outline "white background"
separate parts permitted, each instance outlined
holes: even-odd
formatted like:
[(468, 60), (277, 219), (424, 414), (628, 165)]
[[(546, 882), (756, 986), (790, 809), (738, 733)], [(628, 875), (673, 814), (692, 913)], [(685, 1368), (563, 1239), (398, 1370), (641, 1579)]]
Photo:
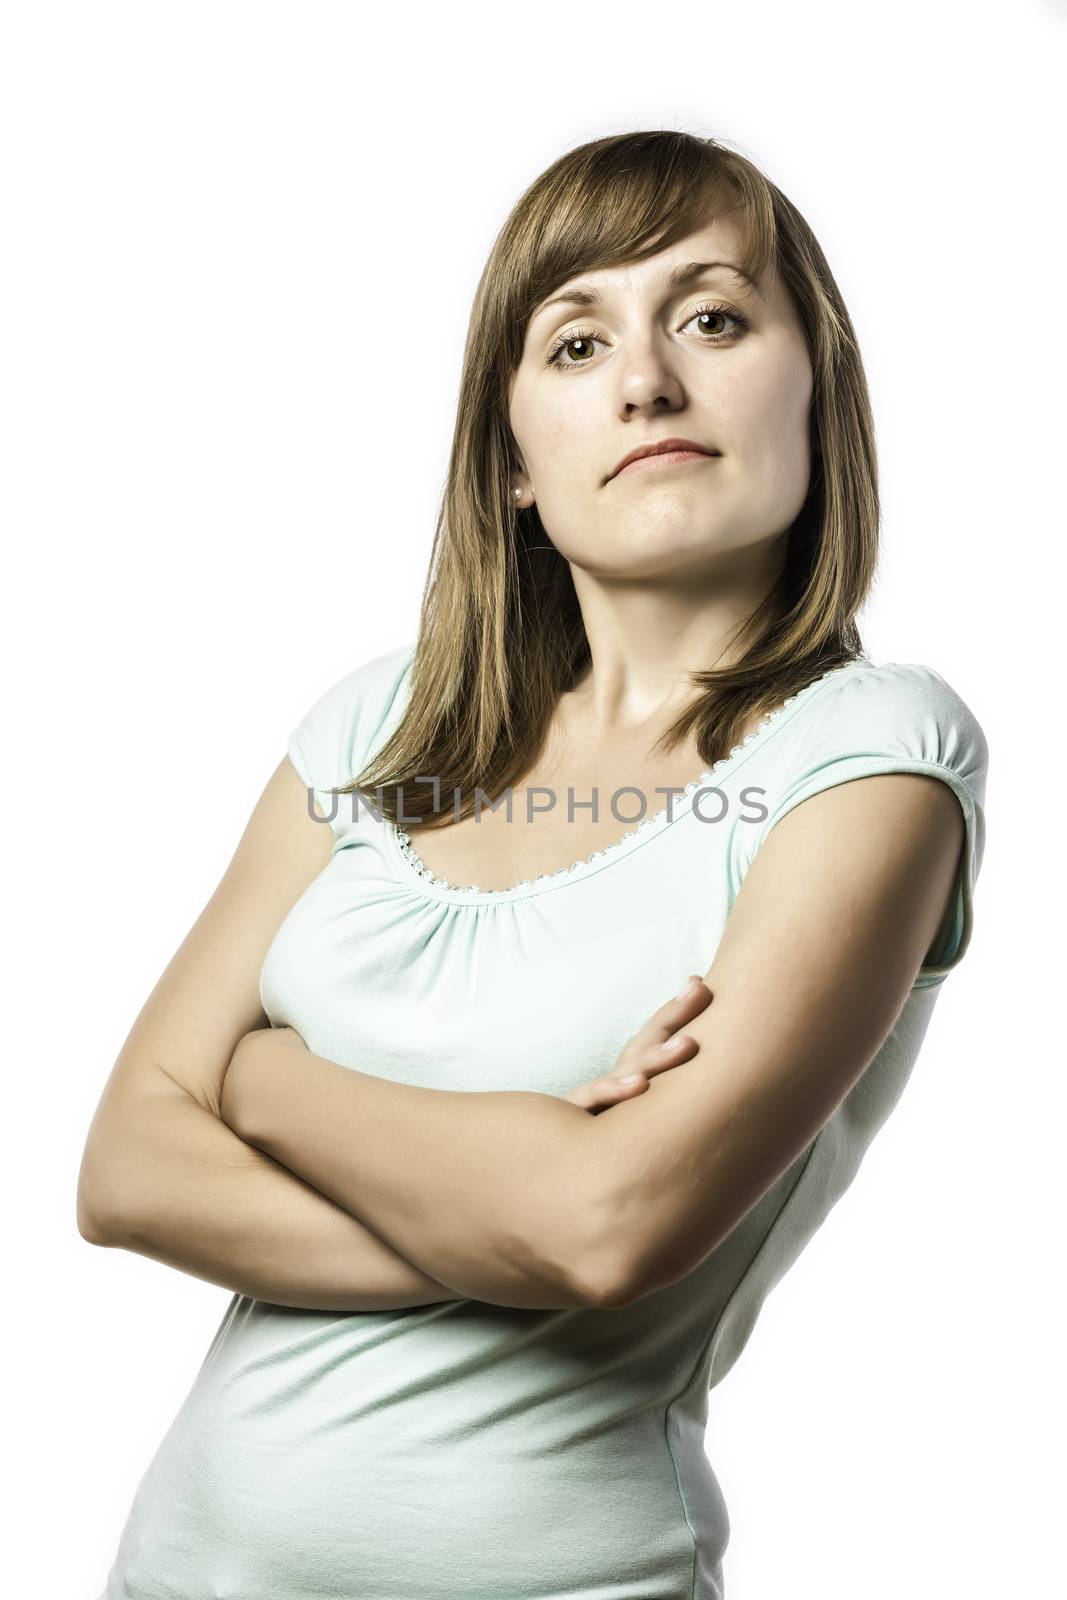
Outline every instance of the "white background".
[(727, 1600), (990, 1600), (1058, 1592), (1063, 1474), (1061, 1147), (1063, 1143), (1061, 738), (1063, 637), (1064, 127), (1052, 108), (1066, 78), (1067, 9), (1051, 0), (868, 7), (829, 3), (455, 5), (392, 13), (353, 4), (38, 4), (4, 9), (1, 31), (3, 505), (8, 547), (4, 640), (7, 984), (5, 1163), (8, 1488), (7, 1593), (95, 1600), (138, 1481), (190, 1385), (230, 1294), (133, 1253), (91, 1248), (75, 1227), (75, 1182), (88, 1123), (128, 1027), (217, 882), (293, 724), (320, 693), (358, 663), (414, 638), (472, 295), (493, 237), (524, 187), (564, 150), (607, 133), (666, 126), (721, 137), (762, 166), (814, 226), (857, 326), (877, 416), (885, 550), (876, 597), (861, 620), (870, 655), (933, 665), (972, 707), (989, 737), (988, 840), (968, 958), (946, 982), (912, 1082), (849, 1192), (766, 1306), (741, 1362), (712, 1397), (707, 1447), (731, 1511)]

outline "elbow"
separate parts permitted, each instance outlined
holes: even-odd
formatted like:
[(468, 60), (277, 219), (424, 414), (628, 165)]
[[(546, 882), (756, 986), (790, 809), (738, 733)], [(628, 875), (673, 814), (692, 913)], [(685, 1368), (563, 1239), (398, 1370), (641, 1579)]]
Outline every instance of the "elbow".
[(623, 1309), (642, 1296), (636, 1287), (633, 1265), (629, 1260), (620, 1259), (621, 1253), (613, 1242), (607, 1243), (601, 1238), (584, 1249), (581, 1261), (571, 1263), (569, 1284), (578, 1304), (594, 1309)]
[(614, 1198), (590, 1207), (586, 1214), (597, 1222), (590, 1229), (582, 1254), (582, 1264), (572, 1272), (572, 1281), (579, 1285), (586, 1304), (598, 1309), (625, 1309), (660, 1288), (667, 1287), (684, 1274), (665, 1276), (669, 1264), (664, 1253), (656, 1248), (652, 1239), (642, 1234), (634, 1218), (627, 1215), (627, 1207)]
[[(605, 1196), (598, 1192), (591, 1192), (587, 1181), (570, 1198), (559, 1221), (554, 1257), (558, 1276), (565, 1283), (574, 1305), (594, 1309), (623, 1309), (641, 1297), (644, 1291), (637, 1286), (637, 1261), (633, 1251), (626, 1247), (626, 1232), (615, 1195)], [(565, 1192), (564, 1185), (559, 1185), (559, 1193)]]
[(643, 1297), (643, 1291), (637, 1288), (627, 1276), (614, 1272), (604, 1273), (594, 1278), (587, 1277), (583, 1280), (580, 1303), (589, 1309), (614, 1310), (627, 1308)]
[(76, 1207), (76, 1221), (79, 1235), (89, 1243), (100, 1246), (114, 1246), (121, 1241), (118, 1210), (99, 1179), (92, 1149), (87, 1145), (83, 1158), (77, 1186)]
[(495, 1241), (493, 1252), (508, 1263), (509, 1270), (523, 1286), (523, 1293), (530, 1287), (538, 1298), (528, 1304), (578, 1310), (605, 1308), (618, 1302), (620, 1287), (616, 1274), (607, 1270), (603, 1257), (596, 1251), (579, 1246), (572, 1212), (569, 1238), (548, 1238), (543, 1214), (538, 1229), (522, 1230), (521, 1235), (514, 1230)]
[[(537, 1178), (522, 1186), (523, 1210), (521, 1222), (513, 1218), (504, 1245), (521, 1256), (521, 1266), (531, 1280), (550, 1285), (574, 1309), (612, 1309), (631, 1304), (635, 1263), (620, 1242), (625, 1231), (619, 1226), (619, 1207), (614, 1185), (604, 1186), (596, 1180), (603, 1163), (590, 1160), (584, 1144), (549, 1172), (540, 1172)], [(583, 1129), (586, 1114), (581, 1114)]]
[(586, 1280), (587, 1303), (598, 1309), (625, 1309), (641, 1299), (647, 1291), (636, 1282), (635, 1274), (616, 1264), (609, 1266), (605, 1263), (601, 1271)]
[(665, 1288), (671, 1285), (667, 1282), (652, 1286), (638, 1279), (637, 1274), (630, 1270), (603, 1271), (593, 1282), (587, 1282), (587, 1303), (601, 1309), (626, 1309), (658, 1288)]
[(115, 1241), (113, 1230), (104, 1220), (99, 1209), (90, 1204), (86, 1196), (79, 1186), (76, 1210), (76, 1219), (78, 1231), (82, 1239), (91, 1244), (103, 1247), (113, 1245)]

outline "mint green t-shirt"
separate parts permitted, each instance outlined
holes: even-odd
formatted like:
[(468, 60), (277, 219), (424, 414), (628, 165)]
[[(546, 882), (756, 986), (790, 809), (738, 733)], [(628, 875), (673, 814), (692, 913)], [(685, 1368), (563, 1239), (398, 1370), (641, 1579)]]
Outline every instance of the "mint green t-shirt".
[(987, 740), (969, 708), (938, 673), (920, 664), (847, 662), (791, 697), (686, 792), (588, 860), (500, 892), (450, 886), (427, 873), (398, 829), (353, 796), (336, 795), (395, 728), (405, 705), (414, 649), (410, 644), (363, 663), (324, 693), (289, 737), (288, 754), (334, 832), (332, 857), (280, 926), (261, 971), (261, 1001), (273, 1025), (293, 1025), (315, 1054), (395, 1081), (464, 1091), (533, 1090), (558, 1096), (612, 1066), (624, 1044), (689, 972), (707, 971), (748, 868), (774, 823), (807, 797), (839, 783), (882, 772), (926, 773), (945, 781), (961, 803), (967, 833), (953, 925), (938, 963), (923, 967), (884, 1045), (818, 1135), (727, 1236), (686, 1278), (623, 1309), (530, 1310), (463, 1300), (367, 1313), (299, 1310), (233, 1295), (188, 1396), (140, 1481), (101, 1600), (722, 1600), (729, 1521), (706, 1434), (708, 1396), (742, 1352), (763, 1302), (842, 1195), (912, 1072), (941, 984), (971, 942), (974, 887), (983, 854)]

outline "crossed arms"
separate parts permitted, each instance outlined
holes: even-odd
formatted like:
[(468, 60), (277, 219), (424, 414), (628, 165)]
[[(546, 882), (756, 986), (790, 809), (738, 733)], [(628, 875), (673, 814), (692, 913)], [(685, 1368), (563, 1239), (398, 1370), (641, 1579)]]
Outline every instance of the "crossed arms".
[(393, 1083), (317, 1057), (290, 1030), (262, 1031), (237, 1049), (223, 1083), (219, 1116), (243, 1141), (297, 1176), (451, 1293), (436, 1298), (471, 1298), (512, 1306), (622, 1306), (681, 1279), (709, 1254), (813, 1139), (887, 1038), (928, 950), (937, 953), (950, 921), (964, 840), (962, 809), (947, 785), (926, 775), (890, 774), (843, 783), (803, 802), (772, 829), (748, 872), (706, 979), (713, 1001), (685, 1030), (700, 1044), (693, 1059), (652, 1080), (646, 1093), (595, 1116), (553, 1096), (522, 1092), (458, 1093)]

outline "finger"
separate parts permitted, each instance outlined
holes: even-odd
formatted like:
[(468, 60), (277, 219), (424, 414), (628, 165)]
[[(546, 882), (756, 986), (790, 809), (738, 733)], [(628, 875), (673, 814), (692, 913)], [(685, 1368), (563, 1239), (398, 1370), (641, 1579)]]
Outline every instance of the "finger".
[(711, 990), (698, 975), (691, 975), (684, 990), (660, 1007), (626, 1044), (617, 1064), (617, 1076), (628, 1070), (640, 1070), (644, 1067), (645, 1053), (650, 1046), (661, 1046), (682, 1027), (706, 1008), (713, 998)]
[(628, 1083), (609, 1078), (594, 1080), (571, 1091), (564, 1098), (585, 1110), (594, 1113), (642, 1093), (648, 1088), (648, 1077), (639, 1073)]
[[(713, 998), (712, 991), (699, 975), (691, 975), (686, 988), (658, 1009), (644, 1026), (637, 1031), (624, 1048), (617, 1064), (617, 1075), (636, 1070), (645, 1070), (649, 1061), (654, 1062), (654, 1071), (662, 1070), (664, 1062), (658, 1054), (649, 1055), (650, 1048), (654, 1053), (684, 1026), (707, 1007)], [(678, 1064), (677, 1046), (674, 1054), (669, 1056), (668, 1065)], [(697, 1047), (694, 1040), (691, 1047), (695, 1051)]]
[(651, 1077), (689, 1060), (699, 1052), (699, 1045), (691, 1035), (679, 1032), (672, 1035), (669, 1039), (646, 1046), (640, 1057), (641, 1070)]
[(600, 1097), (604, 1103), (611, 1103), (643, 1093), (648, 1088), (648, 1074), (643, 1072), (628, 1073), (624, 1078), (606, 1079)]
[(688, 988), (664, 1004), (653, 1016), (647, 1026), (650, 1037), (660, 1044), (686, 1022), (691, 1020), (706, 1008), (712, 998), (712, 994), (706, 983), (697, 975), (691, 975)]
[(618, 1073), (595, 1081), (593, 1087), (599, 1093), (616, 1094), (620, 1092), (629, 1092), (638, 1091), (646, 1085), (646, 1076), (641, 1068), (630, 1063), (621, 1064)]
[(563, 1097), (583, 1109), (591, 1109), (641, 1091), (647, 1084), (647, 1077), (641, 1072), (634, 1073), (632, 1069), (627, 1074), (616, 1077), (603, 1077), (578, 1086)]

